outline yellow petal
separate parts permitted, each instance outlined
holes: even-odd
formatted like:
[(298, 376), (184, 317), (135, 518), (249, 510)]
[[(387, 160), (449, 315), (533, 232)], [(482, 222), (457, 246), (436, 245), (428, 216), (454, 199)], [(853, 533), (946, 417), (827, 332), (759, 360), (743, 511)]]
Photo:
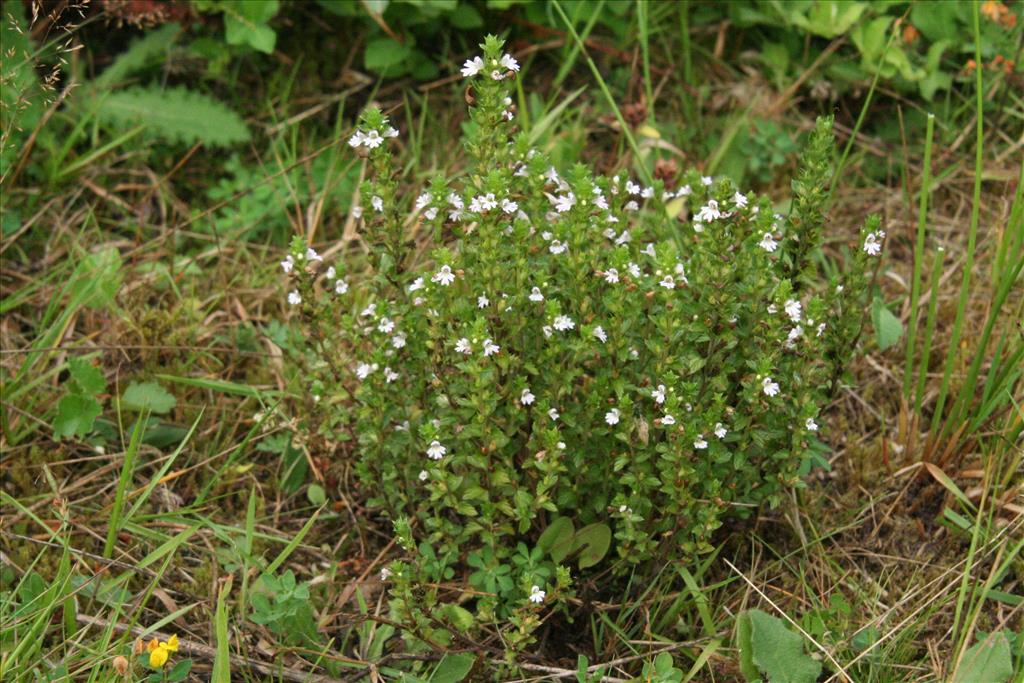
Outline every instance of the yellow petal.
[(167, 650), (171, 652), (178, 652), (178, 636), (174, 633), (165, 644)]
[(169, 654), (167, 648), (163, 645), (161, 645), (151, 652), (149, 660), (151, 668), (161, 668), (167, 661)]

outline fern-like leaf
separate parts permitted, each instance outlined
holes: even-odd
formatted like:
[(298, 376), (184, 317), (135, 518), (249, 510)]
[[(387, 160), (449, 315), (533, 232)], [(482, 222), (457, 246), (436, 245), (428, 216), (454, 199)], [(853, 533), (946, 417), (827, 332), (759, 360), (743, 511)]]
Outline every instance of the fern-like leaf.
[(170, 23), (151, 31), (141, 38), (132, 42), (129, 48), (123, 53), (93, 81), (93, 85), (98, 88), (103, 89), (116, 85), (128, 77), (166, 58), (167, 53), (181, 32), (181, 27), (175, 23)]
[(105, 123), (115, 126), (126, 127), (144, 125), (149, 136), (173, 143), (193, 144), (199, 142), (209, 146), (228, 146), (249, 140), (250, 133), (243, 119), (235, 112), (222, 103), (206, 95), (182, 87), (167, 89), (152, 87), (133, 87), (103, 96), (96, 104), (95, 114)]

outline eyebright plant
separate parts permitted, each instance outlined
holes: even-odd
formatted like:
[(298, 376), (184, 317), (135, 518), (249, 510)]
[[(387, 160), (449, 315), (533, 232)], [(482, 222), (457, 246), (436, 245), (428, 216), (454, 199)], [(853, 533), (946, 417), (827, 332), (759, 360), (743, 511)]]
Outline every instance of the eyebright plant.
[[(884, 239), (877, 217), (866, 222), (843, 281), (821, 277), (813, 261), (822, 241), (832, 145), (831, 119), (820, 120), (802, 160), (790, 213), (777, 214), (770, 201), (690, 170), (676, 187), (640, 185), (625, 174), (595, 176), (583, 165), (558, 170), (517, 131), (511, 95), (520, 66), (497, 38), (487, 37), (482, 53), (461, 68), (471, 88), (470, 124), (464, 146), (473, 163), (459, 179), (437, 178), (411, 202), (399, 189), (389, 139), (399, 134), (376, 108), (365, 111), (349, 144), (367, 160), (369, 180), (362, 186), (362, 234), (370, 246), (371, 272), (357, 284), (347, 279), (343, 263), (328, 267), (318, 253), (297, 238), (283, 266), (291, 281), (288, 300), (300, 314), (323, 372), (313, 383), (325, 395), (316, 408), (334, 414), (315, 423), (355, 431), (355, 469), (376, 504), (420, 540), (405, 545), (429, 544), (434, 558), (486, 557), (488, 566), (510, 565), (519, 541), (531, 546), (559, 516), (612, 528), (619, 572), (648, 561), (684, 561), (712, 548), (711, 536), (728, 518), (749, 516), (764, 501), (775, 506), (820, 457), (819, 414), (858, 337), (869, 273)], [(518, 606), (542, 605), (559, 588), (528, 568), (497, 584), (503, 596), (518, 592)], [(412, 234), (432, 236), (429, 258), (421, 257)]]

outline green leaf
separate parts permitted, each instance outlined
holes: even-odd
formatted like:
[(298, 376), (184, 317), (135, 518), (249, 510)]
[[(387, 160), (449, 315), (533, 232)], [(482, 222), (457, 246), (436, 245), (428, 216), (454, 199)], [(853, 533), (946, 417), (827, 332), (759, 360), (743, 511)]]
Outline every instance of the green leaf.
[(572, 521), (567, 517), (558, 517), (550, 523), (538, 540), (537, 547), (551, 554), (552, 560), (559, 565), (571, 549), (572, 540), (575, 530)]
[(601, 523), (594, 523), (583, 528), (574, 535), (573, 542), (573, 552), (581, 550), (578, 561), (578, 569), (584, 569), (594, 565), (601, 561), (607, 553), (610, 546), (612, 534), (608, 525)]
[(446, 654), (440, 662), (429, 679), (430, 683), (458, 683), (463, 680), (469, 673), (473, 666), (475, 659), (473, 654), (463, 653), (454, 655)]
[(276, 32), (266, 24), (277, 14), (279, 7), (278, 0), (234, 0), (230, 2), (223, 2), (218, 5), (222, 10), (225, 18), (225, 39), (229, 45), (248, 45), (259, 51), (269, 54), (273, 52), (276, 42)]
[(174, 683), (185, 680), (191, 670), (192, 664), (192, 659), (182, 659), (176, 663), (166, 674), (166, 681), (169, 683)]
[(106, 388), (106, 381), (102, 371), (83, 358), (72, 358), (68, 364), (71, 377), (84, 394), (91, 396), (95, 396), (103, 392)]
[(460, 632), (466, 632), (474, 625), (475, 621), (473, 614), (464, 608), (454, 604), (446, 604), (439, 610)]
[(126, 409), (140, 412), (146, 410), (156, 414), (165, 414), (175, 407), (177, 399), (156, 382), (132, 382), (121, 397), (121, 405)]
[(181, 32), (181, 27), (176, 23), (169, 23), (146, 33), (142, 38), (132, 42), (128, 49), (119, 55), (112, 64), (92, 81), (97, 88), (107, 88), (120, 83), (130, 76), (152, 65), (165, 60), (168, 52)]
[(966, 651), (950, 683), (1004, 683), (1009, 680), (1013, 672), (1010, 644), (1005, 631), (1000, 631), (989, 634)]
[(819, 0), (812, 4), (806, 17), (798, 12), (794, 13), (790, 18), (795, 25), (817, 35), (830, 39), (845, 33), (856, 23), (868, 8), (868, 2), (852, 2), (848, 0)]
[(126, 128), (142, 124), (150, 136), (172, 143), (193, 144), (199, 142), (212, 146), (228, 146), (249, 140), (250, 132), (241, 117), (222, 103), (204, 94), (183, 88), (133, 87), (103, 96), (96, 104), (95, 114), (106, 124), (116, 128)]
[(364, 53), (364, 62), (367, 69), (379, 73), (402, 64), (410, 54), (411, 49), (408, 44), (402, 44), (390, 38), (383, 37), (372, 40), (368, 43)]
[(326, 494), (324, 488), (317, 484), (311, 484), (307, 490), (307, 497), (311, 504), (318, 506), (323, 505), (326, 501)]
[(72, 394), (64, 397), (59, 401), (57, 415), (53, 421), (54, 437), (58, 439), (87, 436), (92, 430), (95, 419), (100, 415), (102, 408), (100, 403), (91, 397)]
[(782, 621), (760, 610), (753, 609), (741, 613), (737, 620), (737, 637), (740, 654), (740, 668), (745, 678), (750, 682), (761, 681), (761, 673), (771, 683), (815, 683), (821, 671), (821, 664), (806, 654), (802, 637), (788, 629)]
[(211, 683), (230, 683), (231, 678), (230, 661), (230, 643), (227, 598), (231, 590), (232, 578), (230, 574), (219, 590), (218, 594), (215, 618), (215, 628), (216, 648), (211, 676)]
[(903, 326), (899, 319), (889, 311), (881, 297), (876, 297), (873, 301), (871, 309), (871, 317), (879, 349), (883, 351), (891, 347), (899, 341), (903, 334)]

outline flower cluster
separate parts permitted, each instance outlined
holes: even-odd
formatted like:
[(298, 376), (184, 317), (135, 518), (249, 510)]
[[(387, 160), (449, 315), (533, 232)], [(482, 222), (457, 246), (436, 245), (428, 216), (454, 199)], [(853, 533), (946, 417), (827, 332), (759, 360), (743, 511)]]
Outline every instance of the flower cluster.
[[(828, 175), (801, 178), (799, 200), (790, 216), (774, 214), (771, 201), (691, 170), (671, 190), (660, 181), (639, 182), (625, 175), (595, 176), (583, 165), (557, 170), (505, 116), (518, 62), (489, 37), (482, 56), (468, 60), (461, 71), (473, 88), (472, 128), (465, 145), (476, 165), (458, 186), (438, 177), (403, 210), (395, 192), (383, 117), (371, 109), (353, 139), (367, 149), (372, 172), (362, 192), (364, 204), (382, 200), (369, 237), (379, 236), (375, 270), (362, 287), (337, 289), (335, 268), (323, 276), (314, 253), (297, 241), (285, 263), (304, 314), (314, 333), (328, 376), (320, 383), (354, 402), (333, 419), (339, 434), (351, 428), (359, 439), (355, 467), (377, 506), (418, 519), (417, 528), (440, 555), (485, 547), (500, 555), (520, 540), (531, 541), (556, 516), (612, 526), (621, 569), (652, 558), (683, 559), (711, 549), (710, 536), (727, 518), (747, 516), (760, 502), (777, 503), (819, 457), (818, 421), (832, 384), (849, 357), (873, 248), (884, 235), (872, 222), (846, 282), (824, 282), (808, 253), (822, 244), (820, 201)], [(411, 247), (402, 230), (416, 220), (437, 236), (427, 259)], [(812, 163), (825, 164), (831, 139), (829, 122), (820, 123), (808, 154)], [(525, 576), (523, 601), (544, 603), (546, 586)]]

